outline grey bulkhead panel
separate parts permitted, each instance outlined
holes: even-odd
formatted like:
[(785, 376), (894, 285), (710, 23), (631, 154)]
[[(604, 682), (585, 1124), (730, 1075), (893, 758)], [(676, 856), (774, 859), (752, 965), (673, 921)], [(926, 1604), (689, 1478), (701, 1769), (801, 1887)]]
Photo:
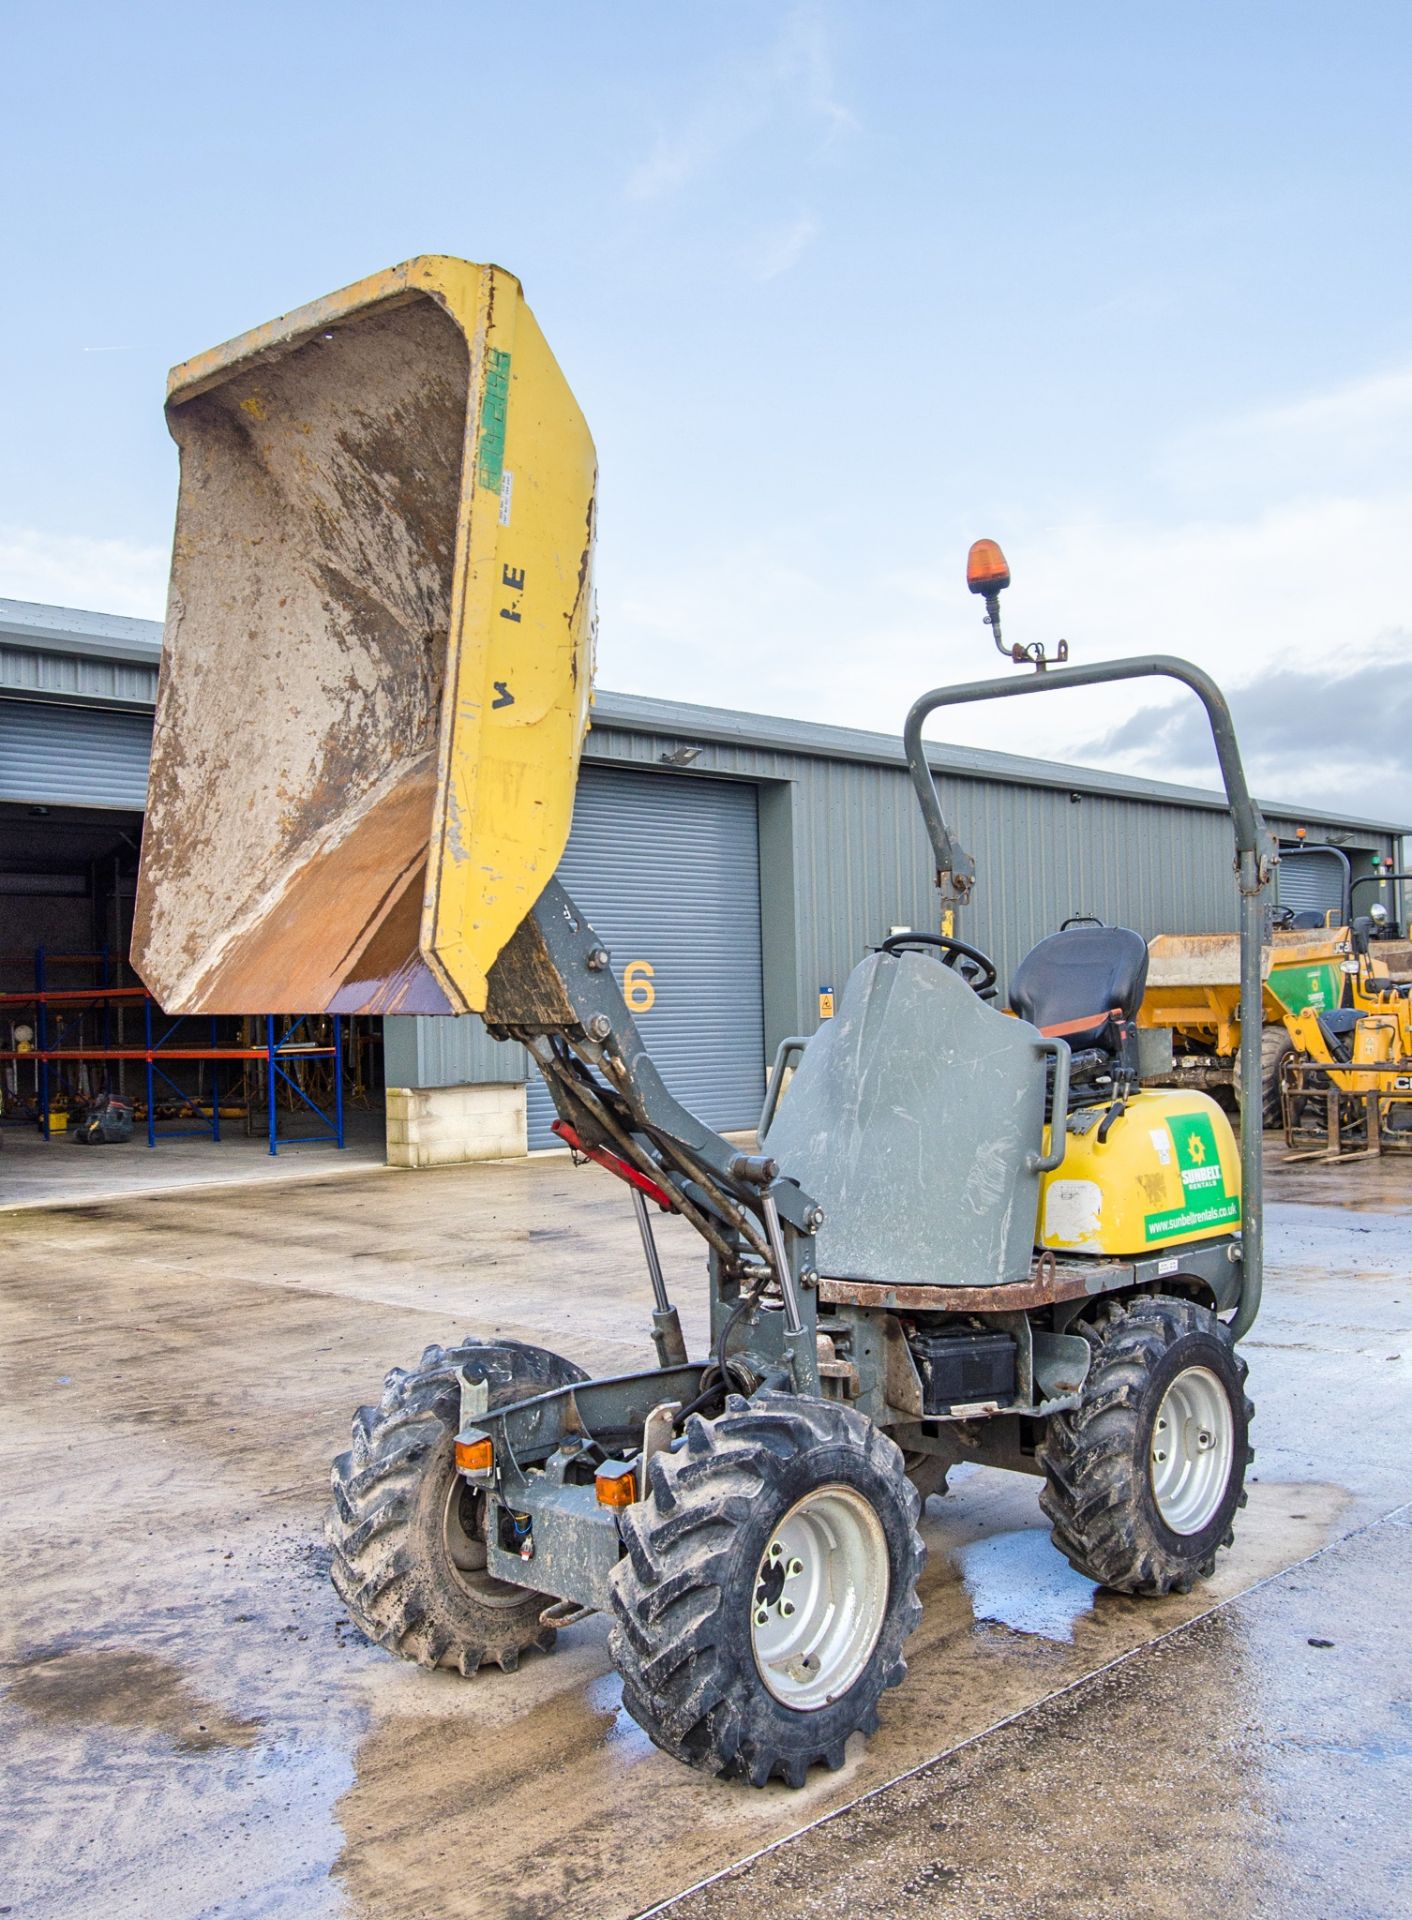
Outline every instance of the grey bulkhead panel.
[(768, 1152), (825, 1210), (816, 1245), (819, 1272), (826, 1277), (902, 1285), (980, 1286), (1018, 1281), (1030, 1274), (1040, 1178), (1026, 1164), (1042, 1147), (1047, 1062), (1035, 1027), (989, 1008), (947, 967), (928, 955), (876, 953), (861, 962), (847, 983), (838, 1011), (810, 1040), (769, 1129)]

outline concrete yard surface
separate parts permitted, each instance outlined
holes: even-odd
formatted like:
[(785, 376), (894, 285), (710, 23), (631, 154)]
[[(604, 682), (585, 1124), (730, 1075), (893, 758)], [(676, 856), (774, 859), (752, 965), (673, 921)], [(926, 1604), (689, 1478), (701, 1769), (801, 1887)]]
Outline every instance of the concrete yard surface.
[[(0, 1658), (0, 1908), (42, 1920), (352, 1915), (353, 1920), (621, 1920), (676, 1900), (683, 1920), (726, 1912), (1103, 1916), (1130, 1912), (1379, 1916), (1404, 1911), (1412, 1666), (1402, 1657), (1412, 1368), (1412, 1205), (1405, 1163), (1274, 1170), (1265, 1311), (1245, 1346), (1257, 1410), (1250, 1501), (1213, 1581), (1195, 1594), (1150, 1603), (1098, 1592), (1051, 1549), (1032, 1479), (964, 1469), (925, 1516), (924, 1618), (874, 1740), (852, 1740), (842, 1773), (816, 1772), (803, 1792), (717, 1784), (666, 1760), (625, 1715), (599, 1617), (562, 1632), (556, 1653), (467, 1681), (399, 1663), (361, 1640), (327, 1582), (321, 1524), (330, 1460), (385, 1370), (465, 1331), (536, 1339), (601, 1372), (646, 1364), (649, 1296), (632, 1216), (619, 1187), (599, 1171), (543, 1160), (411, 1174), (374, 1170), (12, 1213), (0, 1218), (0, 1316), (7, 1434), (0, 1519), (8, 1583)], [(664, 1264), (695, 1348), (703, 1338), (704, 1288), (695, 1237), (672, 1221), (661, 1232)]]
[(1304, 1561), (750, 1863), (657, 1910), (676, 1920), (733, 1920), (745, 1910), (787, 1920), (835, 1915), (870, 1920), (1125, 1920), (1136, 1911), (1157, 1920), (1213, 1913), (1301, 1920), (1337, 1915), (1383, 1920), (1412, 1912), (1412, 1858), (1406, 1818), (1412, 1801), (1412, 1688), (1404, 1616), (1412, 1569), (1412, 1506), (1340, 1539)]
[(267, 1135), (255, 1131), (247, 1134), (239, 1121), (225, 1120), (220, 1141), (169, 1129), (159, 1132), (156, 1147), (147, 1146), (145, 1123), (139, 1120), (131, 1141), (97, 1146), (80, 1145), (70, 1133), (56, 1133), (47, 1141), (33, 1127), (6, 1126), (0, 1153), (0, 1233), (6, 1213), (19, 1208), (81, 1204), (203, 1187), (279, 1183), (369, 1169), (385, 1163), (385, 1130), (382, 1115), (356, 1111), (347, 1115), (344, 1148), (313, 1127), (293, 1137), (281, 1134), (276, 1155), (269, 1152)]

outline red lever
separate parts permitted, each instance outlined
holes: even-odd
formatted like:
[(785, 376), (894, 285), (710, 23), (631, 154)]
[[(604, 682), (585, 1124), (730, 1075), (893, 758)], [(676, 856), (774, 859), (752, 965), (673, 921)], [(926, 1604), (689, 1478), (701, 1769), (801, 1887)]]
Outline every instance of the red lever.
[(666, 1190), (620, 1157), (605, 1149), (586, 1146), (573, 1127), (562, 1119), (556, 1119), (551, 1125), (551, 1131), (560, 1137), (575, 1152), (599, 1165), (642, 1192), (657, 1203), (665, 1211), (675, 1211), (675, 1202)]

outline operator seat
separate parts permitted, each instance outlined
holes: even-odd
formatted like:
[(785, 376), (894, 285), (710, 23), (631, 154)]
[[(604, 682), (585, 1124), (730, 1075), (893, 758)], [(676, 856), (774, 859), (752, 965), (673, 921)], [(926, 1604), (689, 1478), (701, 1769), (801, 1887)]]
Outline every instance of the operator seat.
[(1140, 934), (1123, 927), (1083, 926), (1068, 929), (1042, 939), (1021, 961), (1011, 981), (1010, 1002), (1013, 1011), (1048, 1036), (1066, 1039), (1072, 1051), (1071, 1083), (1111, 1072), (1133, 1084), (1137, 1076), (1135, 1019), (1146, 987), (1149, 948)]

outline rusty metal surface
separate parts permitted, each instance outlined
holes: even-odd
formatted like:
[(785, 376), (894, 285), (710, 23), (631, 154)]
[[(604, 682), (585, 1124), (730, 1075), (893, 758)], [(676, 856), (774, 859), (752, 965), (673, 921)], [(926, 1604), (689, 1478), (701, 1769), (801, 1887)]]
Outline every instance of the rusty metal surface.
[(1130, 1270), (1116, 1264), (1106, 1268), (1096, 1264), (1079, 1269), (1055, 1267), (1028, 1281), (990, 1287), (890, 1285), (821, 1278), (817, 1291), (821, 1303), (898, 1310), (977, 1313), (1026, 1311), (1102, 1291), (1101, 1276), (1107, 1272), (1115, 1282)]
[(361, 1003), (383, 1010), (448, 1010), (417, 956), (417, 923), (433, 808), (434, 758), (445, 664), (461, 458), (469, 384), (466, 340), (435, 304), (424, 298), (372, 312), (328, 341), (318, 336), (276, 361), (262, 361), (171, 409), (184, 463), (132, 953), (143, 978), (169, 1009), (297, 1011), (334, 1006), (347, 979), (370, 983)]

